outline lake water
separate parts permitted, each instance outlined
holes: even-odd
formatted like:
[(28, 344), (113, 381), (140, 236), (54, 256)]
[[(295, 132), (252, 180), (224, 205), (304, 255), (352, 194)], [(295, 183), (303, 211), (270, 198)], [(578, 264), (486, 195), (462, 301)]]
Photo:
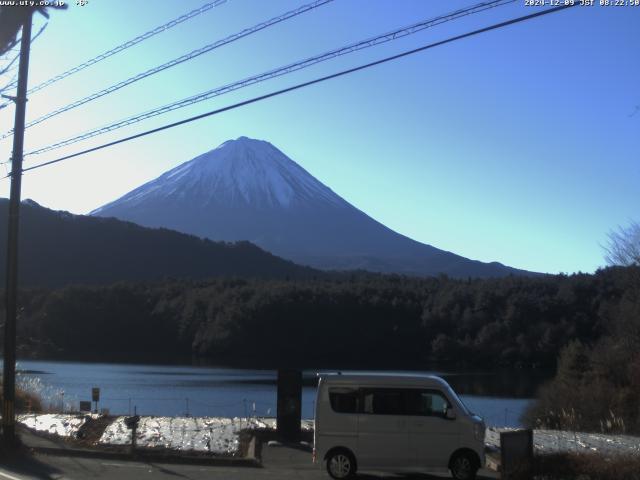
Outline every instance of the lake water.
[[(276, 372), (272, 370), (256, 370), (204, 367), (38, 361), (24, 360), (18, 362), (18, 382), (28, 389), (39, 393), (47, 405), (56, 409), (77, 410), (80, 400), (91, 400), (91, 387), (100, 387), (100, 408), (108, 408), (112, 414), (130, 414), (136, 409), (138, 414), (175, 416), (188, 414), (195, 416), (276, 416)], [(468, 408), (484, 417), (488, 425), (520, 427), (520, 417), (531, 401), (536, 388), (545, 377), (522, 371), (481, 373), (455, 372), (420, 372), (443, 375), (461, 395)], [(302, 413), (304, 418), (313, 418), (315, 395), (314, 379), (315, 372), (305, 371)]]

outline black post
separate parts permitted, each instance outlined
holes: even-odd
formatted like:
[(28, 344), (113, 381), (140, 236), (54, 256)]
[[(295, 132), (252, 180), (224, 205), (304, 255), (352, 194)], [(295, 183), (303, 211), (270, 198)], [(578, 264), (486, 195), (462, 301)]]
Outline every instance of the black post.
[(11, 447), (16, 444), (15, 431), (15, 377), (16, 343), (17, 295), (18, 277), (18, 242), (22, 168), (28, 71), (31, 37), (32, 11), (25, 9), (23, 22), (19, 68), (14, 129), (8, 227), (7, 261), (5, 297), (6, 313), (4, 347), (2, 424), (4, 444)]
[(278, 369), (278, 376), (277, 403), (277, 433), (282, 440), (289, 442), (295, 442), (300, 440), (301, 428), (302, 379), (302, 373), (300, 370), (288, 369)]
[(135, 455), (135, 452), (137, 444), (137, 422), (135, 422), (132, 427), (132, 434), (131, 453)]

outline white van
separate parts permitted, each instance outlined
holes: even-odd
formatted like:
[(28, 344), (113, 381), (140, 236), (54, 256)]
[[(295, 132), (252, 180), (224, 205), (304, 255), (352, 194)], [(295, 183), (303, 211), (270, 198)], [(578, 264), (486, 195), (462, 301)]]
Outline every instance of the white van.
[(330, 476), (336, 479), (352, 478), (358, 470), (401, 472), (449, 469), (455, 479), (474, 479), (478, 469), (484, 465), (484, 447), (485, 425), (482, 419), (469, 411), (449, 385), (440, 377), (423, 375), (377, 374), (320, 374), (315, 411), (314, 462), (325, 466)]

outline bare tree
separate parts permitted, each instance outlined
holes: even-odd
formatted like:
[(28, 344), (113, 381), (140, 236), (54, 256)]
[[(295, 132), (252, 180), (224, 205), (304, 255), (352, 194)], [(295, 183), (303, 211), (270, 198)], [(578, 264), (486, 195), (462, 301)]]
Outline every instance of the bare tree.
[[(8, 50), (4, 55), (0, 55), (0, 95), (14, 88), (17, 83), (17, 77), (18, 61), (20, 57), (19, 46), (15, 46)], [(44, 31), (49, 23), (45, 23), (32, 38), (31, 42), (33, 43)], [(6, 102), (0, 106), (0, 109), (4, 108), (7, 104)], [(17, 38), (18, 44), (21, 39)]]
[[(5, 54), (15, 47), (19, 45), (21, 39), (18, 36), (24, 21), (29, 18), (35, 13), (39, 13), (48, 19), (49, 18), (48, 9), (67, 9), (67, 4), (56, 6), (0, 6), (0, 56)], [(42, 33), (43, 28), (36, 36)]]
[(0, 9), (0, 54), (4, 54), (10, 50), (19, 43), (18, 33), (25, 19), (31, 16), (34, 10), (32, 7), (12, 6), (2, 6)]
[(640, 266), (640, 223), (632, 220), (629, 225), (625, 227), (621, 226), (616, 230), (609, 231), (607, 244), (603, 247), (605, 251), (605, 259), (609, 265), (634, 266)]

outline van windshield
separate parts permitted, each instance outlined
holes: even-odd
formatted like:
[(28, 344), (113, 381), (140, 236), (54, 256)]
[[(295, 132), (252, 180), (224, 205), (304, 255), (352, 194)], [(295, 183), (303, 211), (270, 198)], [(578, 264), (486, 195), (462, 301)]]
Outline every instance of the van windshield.
[(457, 394), (452, 388), (448, 388), (448, 393), (450, 397), (451, 398), (459, 404), (465, 414), (470, 415), (475, 415), (475, 413), (471, 411)]

